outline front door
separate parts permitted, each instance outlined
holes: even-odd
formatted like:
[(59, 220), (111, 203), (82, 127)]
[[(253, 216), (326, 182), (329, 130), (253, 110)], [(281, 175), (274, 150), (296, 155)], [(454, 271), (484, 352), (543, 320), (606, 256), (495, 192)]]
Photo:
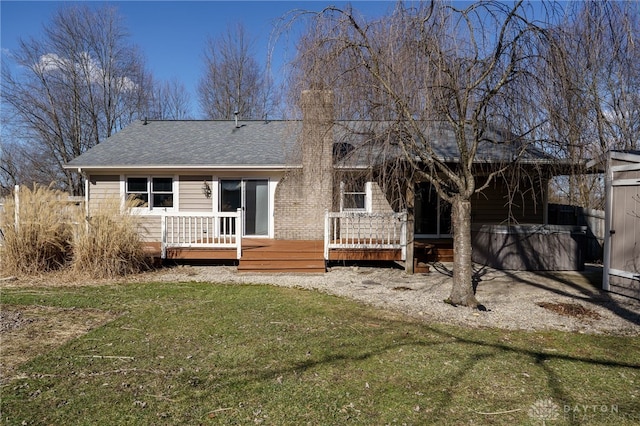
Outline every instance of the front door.
[(268, 180), (246, 179), (229, 179), (220, 181), (220, 210), (224, 212), (232, 212), (241, 207), (243, 215), (243, 236), (267, 236), (269, 232), (268, 226), (269, 220), (269, 211)]

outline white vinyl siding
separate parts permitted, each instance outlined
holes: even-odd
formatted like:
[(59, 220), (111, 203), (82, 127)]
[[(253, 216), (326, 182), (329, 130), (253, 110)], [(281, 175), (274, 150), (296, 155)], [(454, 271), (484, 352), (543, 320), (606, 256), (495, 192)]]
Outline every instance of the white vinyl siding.
[[(181, 175), (179, 178), (179, 202), (178, 207), (180, 212), (213, 212), (217, 201), (214, 197), (214, 190), (215, 182), (213, 182), (211, 176), (187, 176)], [(208, 195), (205, 191), (211, 191)]]
[(118, 202), (120, 199), (120, 177), (117, 175), (93, 175), (89, 177), (88, 193), (89, 199), (89, 211), (90, 213), (99, 209), (102, 204), (110, 202)]

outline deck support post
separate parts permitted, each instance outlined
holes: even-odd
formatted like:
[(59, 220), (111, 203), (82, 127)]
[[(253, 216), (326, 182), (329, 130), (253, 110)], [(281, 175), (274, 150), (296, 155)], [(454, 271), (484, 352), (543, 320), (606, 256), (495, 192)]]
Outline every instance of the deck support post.
[(406, 245), (405, 268), (405, 272), (408, 274), (414, 274), (414, 232), (415, 228), (414, 219), (415, 188), (414, 183), (410, 181), (406, 190), (406, 209), (407, 213), (406, 222)]

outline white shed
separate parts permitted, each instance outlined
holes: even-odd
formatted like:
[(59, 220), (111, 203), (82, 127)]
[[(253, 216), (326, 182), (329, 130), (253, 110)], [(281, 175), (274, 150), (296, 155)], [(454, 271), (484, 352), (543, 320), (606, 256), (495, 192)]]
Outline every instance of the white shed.
[(609, 151), (605, 157), (592, 163), (594, 167), (605, 173), (605, 231), (603, 261), (603, 289), (637, 298), (640, 298), (640, 151)]

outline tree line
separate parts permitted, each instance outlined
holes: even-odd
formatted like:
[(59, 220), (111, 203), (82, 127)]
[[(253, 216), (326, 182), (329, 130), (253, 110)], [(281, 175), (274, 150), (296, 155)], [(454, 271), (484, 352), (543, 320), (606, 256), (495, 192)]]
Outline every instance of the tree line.
[[(147, 66), (142, 52), (130, 40), (122, 17), (116, 8), (110, 6), (96, 7), (76, 4), (59, 8), (44, 28), (43, 37), (21, 39), (17, 50), (10, 55), (18, 70), (14, 76), (5, 63), (2, 68), (2, 85), (3, 127), (0, 169), (0, 196), (8, 193), (17, 184), (48, 184), (77, 195), (83, 192), (81, 177), (73, 171), (64, 169), (63, 165), (135, 120), (150, 119), (194, 119), (190, 96), (183, 83), (176, 77), (167, 81), (156, 80)], [(265, 67), (258, 62), (251, 39), (240, 23), (218, 37), (207, 40), (204, 52), (204, 74), (199, 83), (198, 99), (205, 119), (232, 119), (236, 110), (243, 119), (264, 118), (277, 107), (276, 91), (266, 76)]]

